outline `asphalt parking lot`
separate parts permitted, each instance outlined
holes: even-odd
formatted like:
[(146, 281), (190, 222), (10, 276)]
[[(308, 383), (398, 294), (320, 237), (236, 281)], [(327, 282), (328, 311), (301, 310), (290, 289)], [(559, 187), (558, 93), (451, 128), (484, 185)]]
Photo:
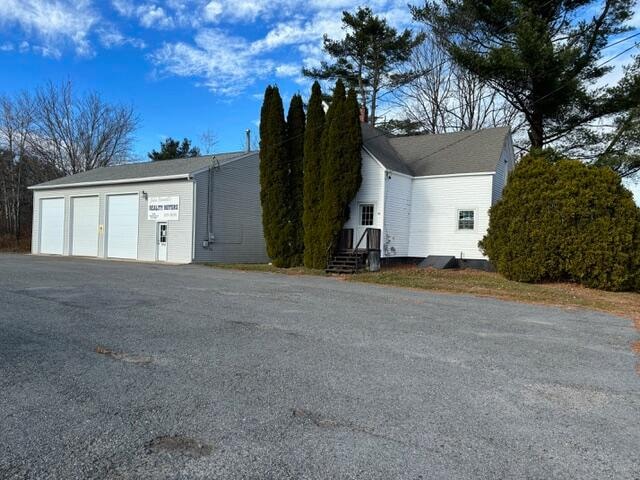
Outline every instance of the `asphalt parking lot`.
[(630, 320), (587, 311), (561, 309), (344, 282), (330, 278), (237, 272), (200, 266), (170, 266), (0, 254), (0, 478), (253, 478), (258, 479), (303, 478), (422, 479), (441, 478), (640, 478), (640, 379), (630, 345), (637, 337)]

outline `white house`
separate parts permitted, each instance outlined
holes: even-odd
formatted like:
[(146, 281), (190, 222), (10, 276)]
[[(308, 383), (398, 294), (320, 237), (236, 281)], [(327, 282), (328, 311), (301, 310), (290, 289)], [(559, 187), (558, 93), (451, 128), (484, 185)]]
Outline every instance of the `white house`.
[(474, 260), (487, 261), (477, 245), (488, 229), (488, 209), (500, 198), (508, 173), (514, 166), (513, 146), (509, 128), (505, 127), (434, 135), (392, 136), (363, 123), (362, 184), (350, 207), (351, 216), (344, 229), (353, 229), (353, 244), (357, 243), (367, 227), (381, 230), (380, 252), (382, 259), (439, 257), (444, 256), (470, 261)]

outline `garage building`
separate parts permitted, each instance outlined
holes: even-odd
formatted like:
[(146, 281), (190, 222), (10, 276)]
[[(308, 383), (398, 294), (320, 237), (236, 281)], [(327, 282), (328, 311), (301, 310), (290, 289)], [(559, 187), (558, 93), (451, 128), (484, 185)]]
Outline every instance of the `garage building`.
[(259, 156), (257, 152), (236, 152), (207, 156), (121, 165), (101, 168), (57, 179), (31, 187), (34, 195), (32, 253), (175, 263), (208, 262), (264, 262), (268, 260), (262, 231), (259, 174)]

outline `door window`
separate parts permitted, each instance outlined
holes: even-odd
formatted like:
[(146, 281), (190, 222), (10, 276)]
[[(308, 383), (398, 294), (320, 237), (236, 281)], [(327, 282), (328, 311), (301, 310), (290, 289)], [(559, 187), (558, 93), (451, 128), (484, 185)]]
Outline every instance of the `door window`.
[(159, 236), (159, 241), (162, 245), (163, 244), (167, 242), (167, 224), (160, 224), (159, 229), (160, 227)]

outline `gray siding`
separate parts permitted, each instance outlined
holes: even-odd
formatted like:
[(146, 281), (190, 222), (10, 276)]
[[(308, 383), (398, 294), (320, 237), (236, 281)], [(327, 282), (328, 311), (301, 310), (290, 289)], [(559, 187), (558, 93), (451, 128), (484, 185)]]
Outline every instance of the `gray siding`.
[(147, 202), (142, 194), (143, 190), (149, 197), (178, 195), (180, 199), (180, 209), (179, 220), (168, 222), (168, 261), (174, 263), (190, 263), (192, 258), (193, 183), (187, 179), (176, 181), (151, 182), (89, 187), (63, 188), (48, 190), (34, 190), (32, 253), (39, 254), (39, 227), (40, 199), (45, 198), (56, 198), (63, 197), (65, 201), (64, 245), (63, 254), (70, 255), (71, 237), (71, 198), (75, 196), (99, 196), (99, 224), (103, 227), (99, 230), (98, 243), (98, 257), (105, 258), (106, 254), (105, 242), (106, 230), (106, 208), (108, 195), (112, 194), (137, 193), (139, 203), (138, 246), (137, 259), (144, 261), (156, 261), (156, 222), (147, 220)]
[(513, 145), (512, 144), (511, 135), (508, 135), (499, 160), (496, 166), (496, 170), (493, 177), (492, 190), (492, 204), (494, 204), (501, 198), (504, 187), (506, 185), (508, 174), (514, 167)]
[[(226, 263), (263, 263), (268, 261), (262, 227), (262, 218), (260, 198), (259, 167), (259, 154), (255, 154), (212, 169), (211, 174), (208, 170), (195, 175), (196, 197), (195, 262)], [(203, 242), (208, 240), (209, 234), (207, 226), (208, 203), (212, 204), (210, 227), (212, 236), (208, 247), (203, 247)], [(209, 198), (209, 175), (212, 181), (211, 198)]]

